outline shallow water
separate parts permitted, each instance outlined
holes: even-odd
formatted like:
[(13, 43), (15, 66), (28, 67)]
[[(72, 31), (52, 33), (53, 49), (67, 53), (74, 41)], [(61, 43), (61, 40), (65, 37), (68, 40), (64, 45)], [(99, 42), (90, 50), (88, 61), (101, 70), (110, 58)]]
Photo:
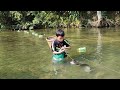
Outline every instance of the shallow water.
[[(109, 79), (115, 79), (120, 78), (120, 65), (119, 61), (120, 55), (119, 56), (120, 50), (119, 51), (120, 41), (120, 28), (110, 28), (98, 29), (93, 28), (89, 29), (64, 29), (66, 35), (66, 39), (70, 42), (72, 48), (68, 51), (69, 55), (73, 58), (81, 63), (89, 64), (90, 67), (91, 65), (92, 71), (90, 72), (85, 72), (80, 66), (72, 65), (68, 64), (71, 60), (68, 56), (66, 59), (66, 63), (62, 65), (60, 65), (57, 75), (55, 75), (55, 74), (51, 60), (52, 54), (45, 39), (48, 36), (54, 35), (55, 33), (55, 28), (54, 30), (50, 29), (35, 30), (36, 33), (41, 34), (45, 34), (44, 38), (40, 38), (31, 34), (34, 31), (27, 31), (30, 33), (27, 33), (23, 31), (18, 32), (16, 31), (0, 31), (0, 78), (6, 79), (10, 78), (11, 79), (59, 79)], [(86, 47), (87, 49), (86, 53), (81, 53), (77, 52), (77, 49), (81, 47)]]

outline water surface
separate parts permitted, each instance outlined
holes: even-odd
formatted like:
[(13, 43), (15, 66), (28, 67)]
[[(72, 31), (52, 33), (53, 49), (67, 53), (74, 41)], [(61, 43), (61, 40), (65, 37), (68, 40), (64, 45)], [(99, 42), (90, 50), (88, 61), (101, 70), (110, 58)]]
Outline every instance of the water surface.
[[(68, 52), (73, 59), (80, 61), (78, 62), (89, 64), (93, 70), (94, 71), (92, 71), (88, 73), (83, 70), (80, 66), (72, 65), (68, 64), (71, 60), (68, 56), (66, 59), (67, 63), (62, 65), (56, 76), (53, 70), (53, 66), (51, 60), (52, 54), (45, 39), (48, 36), (55, 35), (55, 29), (49, 29), (35, 30), (36, 33), (41, 34), (45, 34), (44, 38), (40, 38), (31, 34), (33, 32), (27, 31), (30, 33), (27, 33), (23, 31), (18, 32), (16, 31), (4, 31), (6, 30), (0, 31), (0, 78), (5, 79), (9, 79), (7, 78), (14, 79), (43, 79), (102, 79), (100, 78), (107, 79), (111, 78), (113, 79), (120, 78), (120, 65), (119, 61), (120, 57), (120, 48), (119, 50), (120, 42), (120, 28), (107, 28), (101, 29), (90, 28), (86, 29), (64, 29), (66, 35), (66, 39), (70, 42), (72, 48), (68, 51)], [(86, 53), (81, 53), (77, 52), (77, 49), (81, 47), (86, 47), (87, 49)]]

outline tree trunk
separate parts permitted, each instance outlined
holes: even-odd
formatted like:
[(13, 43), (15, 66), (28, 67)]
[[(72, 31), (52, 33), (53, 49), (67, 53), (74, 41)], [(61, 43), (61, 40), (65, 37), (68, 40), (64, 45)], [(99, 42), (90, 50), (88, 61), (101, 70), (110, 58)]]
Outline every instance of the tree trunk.
[(97, 11), (98, 22), (99, 20), (100, 22), (102, 18), (102, 14), (101, 11)]
[(101, 11), (97, 11), (97, 20), (93, 21), (88, 21), (88, 25), (91, 25), (93, 27), (99, 27), (97, 28), (102, 27), (103, 27), (103, 21), (104, 21), (102, 16), (102, 12)]
[(97, 27), (100, 28), (105, 27), (109, 27), (111, 25), (109, 25), (107, 20), (105, 20), (107, 19), (102, 16), (102, 12), (101, 11), (97, 11), (97, 16), (98, 18), (97, 23)]
[(88, 20), (87, 26), (90, 26), (100, 28), (106, 27), (115, 26), (114, 21), (112, 21), (103, 17), (102, 15), (102, 11), (97, 11), (97, 15), (95, 16), (97, 16), (97, 20), (94, 19), (93, 21), (89, 20), (91, 21)]
[(97, 11), (97, 18), (98, 18), (97, 22), (97, 26), (98, 28), (103, 26), (102, 23), (102, 16), (101, 11)]

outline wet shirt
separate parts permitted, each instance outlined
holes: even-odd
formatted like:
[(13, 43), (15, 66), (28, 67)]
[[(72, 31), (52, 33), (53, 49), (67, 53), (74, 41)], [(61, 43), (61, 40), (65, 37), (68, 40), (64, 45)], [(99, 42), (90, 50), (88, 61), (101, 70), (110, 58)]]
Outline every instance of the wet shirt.
[(65, 39), (61, 42), (57, 40), (53, 41), (51, 47), (52, 51), (54, 51), (59, 52), (60, 48), (64, 46), (65, 44), (67, 48), (68, 47), (70, 46), (69, 42)]

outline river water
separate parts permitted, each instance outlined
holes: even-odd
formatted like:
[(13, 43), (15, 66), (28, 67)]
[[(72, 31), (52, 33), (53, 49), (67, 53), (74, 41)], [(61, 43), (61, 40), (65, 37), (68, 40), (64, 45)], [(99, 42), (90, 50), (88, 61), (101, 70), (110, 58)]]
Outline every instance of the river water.
[[(120, 78), (120, 62), (119, 64), (120, 56), (120, 48), (119, 50), (120, 42), (120, 28), (105, 28), (101, 29), (93, 28), (82, 28), (80, 29), (64, 29), (66, 35), (65, 38), (69, 41), (71, 45), (71, 49), (67, 51), (71, 57), (79, 62), (89, 64), (92, 70), (91, 72), (85, 72), (80, 66), (72, 65), (69, 63), (71, 60), (68, 56), (66, 59), (67, 63), (62, 65), (61, 66), (56, 76), (56, 74), (55, 74), (51, 60), (52, 54), (45, 39), (47, 37), (53, 35), (55, 35), (55, 30), (57, 29), (44, 29), (28, 31), (15, 31), (1, 30), (0, 33), (0, 78), (5, 79), (115, 79)], [(86, 51), (85, 53), (81, 53), (77, 51), (77, 49), (82, 47), (86, 47)], [(38, 34), (38, 35), (33, 34), (32, 33), (34, 32)], [(44, 34), (44, 36), (37, 36), (40, 35), (42, 35), (40, 34)]]

